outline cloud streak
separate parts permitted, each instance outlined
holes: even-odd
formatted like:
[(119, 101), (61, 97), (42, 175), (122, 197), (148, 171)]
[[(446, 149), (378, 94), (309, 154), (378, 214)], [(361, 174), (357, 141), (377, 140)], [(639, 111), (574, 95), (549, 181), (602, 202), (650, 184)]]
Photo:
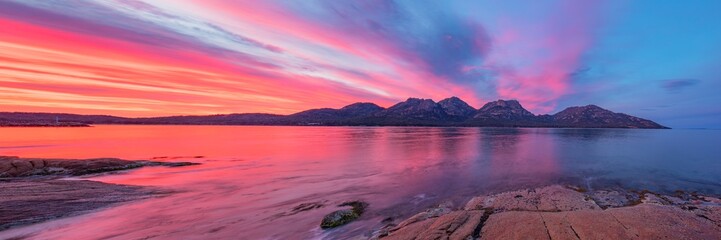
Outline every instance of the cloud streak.
[[(520, 100), (532, 112), (547, 113), (559, 110), (559, 101), (572, 102), (574, 94), (587, 93), (610, 96), (617, 93), (596, 93), (615, 86), (636, 85), (639, 80), (625, 78), (611, 79), (606, 76), (632, 76), (626, 70), (604, 75), (598, 73), (611, 68), (593, 60), (613, 58), (607, 56), (597, 57), (610, 41), (624, 38), (608, 34), (609, 14), (604, 7), (625, 5), (614, 2), (557, 0), (541, 3), (481, 3), (474, 1), (456, 1), (437, 3), (398, 0), (390, 1), (313, 0), (300, 2), (287, 1), (163, 0), (74, 0), (12, 0), (0, 2), (0, 99), (0, 108), (9, 111), (40, 111), (114, 114), (132, 116), (249, 112), (290, 113), (315, 107), (338, 107), (358, 101), (369, 101), (388, 106), (409, 97), (440, 99), (456, 95), (476, 107), (499, 98)], [(696, 76), (673, 73), (690, 79), (672, 79), (661, 82), (659, 86), (669, 92), (685, 91), (698, 83)], [(581, 84), (574, 82), (580, 71), (601, 81)], [(652, 75), (654, 80), (668, 77)], [(588, 86), (608, 86), (592, 89)]]
[(696, 79), (668, 79), (666, 80), (662, 80), (660, 86), (668, 92), (675, 93), (679, 92), (687, 88), (691, 87), (700, 83), (700, 80)]

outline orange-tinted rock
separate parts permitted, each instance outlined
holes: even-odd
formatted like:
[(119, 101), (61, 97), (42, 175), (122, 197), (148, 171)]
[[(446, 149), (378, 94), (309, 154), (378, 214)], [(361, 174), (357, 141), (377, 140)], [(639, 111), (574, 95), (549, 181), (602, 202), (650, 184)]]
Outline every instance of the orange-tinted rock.
[(543, 221), (539, 212), (518, 211), (509, 211), (500, 213), (492, 214), (486, 222), (481, 232), (481, 239), (550, 239), (549, 235), (544, 226)]
[(663, 206), (646, 204), (642, 204), (637, 206), (624, 208), (610, 209), (606, 212), (612, 215), (630, 231), (638, 234), (639, 239), (721, 239), (721, 228), (713, 223), (696, 215), (689, 211), (686, 211), (674, 206)]
[(476, 197), (469, 201), (466, 205), (465, 209), (470, 210), (487, 208), (491, 208), (497, 211), (517, 211), (521, 210), (532, 211), (567, 211), (585, 209), (597, 209), (598, 207), (594, 202), (581, 193), (562, 186), (554, 185), (548, 187), (507, 192), (493, 195)]
[[(647, 192), (637, 193), (620, 190), (608, 191), (597, 191), (589, 193), (574, 190), (561, 186), (550, 186), (542, 188), (508, 192), (473, 198), (463, 210), (432, 218), (423, 218), (418, 215), (406, 221), (404, 226), (400, 226), (390, 234), (389, 239), (467, 239), (474, 236), (474, 232), (479, 233), (481, 239), (721, 239), (721, 200), (717, 198), (698, 196), (694, 194), (678, 194), (674, 197)], [(593, 199), (597, 199), (607, 210), (600, 209)], [(486, 221), (481, 220), (484, 216), (482, 209), (489, 210)]]
[(473, 232), (480, 223), (483, 215), (483, 211), (456, 211), (437, 217), (431, 218), (407, 224), (403, 227), (391, 232), (385, 239), (466, 239), (472, 236)]
[(565, 219), (573, 229), (574, 232), (578, 235), (580, 239), (631, 239), (636, 236), (634, 232), (629, 232), (622, 224), (615, 219), (613, 215), (605, 213), (607, 211), (595, 211), (584, 210), (580, 211), (566, 212)]

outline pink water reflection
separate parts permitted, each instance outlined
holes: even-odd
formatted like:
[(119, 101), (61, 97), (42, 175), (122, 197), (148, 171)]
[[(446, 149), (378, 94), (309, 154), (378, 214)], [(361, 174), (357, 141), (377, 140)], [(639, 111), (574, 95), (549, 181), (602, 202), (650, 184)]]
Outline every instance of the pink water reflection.
[[(0, 238), (29, 233), (38, 238), (83, 239), (104, 238), (133, 239), (151, 237), (163, 239), (256, 238), (334, 238), (365, 234), (379, 225), (381, 220), (388, 217), (399, 219), (444, 201), (452, 201), (459, 204), (478, 193), (492, 191), (499, 186), (543, 184), (558, 177), (561, 173), (554, 155), (555, 143), (533, 129), (514, 129), (510, 130), (462, 128), (284, 127), (183, 126), (99, 126), (91, 128), (1, 128), (0, 154), (33, 157), (79, 158), (114, 157), (129, 159), (156, 159), (164, 161), (197, 161), (203, 165), (178, 168), (144, 168), (123, 173), (97, 176), (90, 179), (111, 183), (141, 185), (166, 188), (177, 193), (116, 207), (86, 215), (0, 232)], [(368, 201), (371, 205), (369, 212), (360, 220), (333, 231), (323, 231), (318, 228), (319, 220), (340, 202), (356, 199)], [(300, 203), (323, 201), (327, 207), (288, 216), (281, 216)]]

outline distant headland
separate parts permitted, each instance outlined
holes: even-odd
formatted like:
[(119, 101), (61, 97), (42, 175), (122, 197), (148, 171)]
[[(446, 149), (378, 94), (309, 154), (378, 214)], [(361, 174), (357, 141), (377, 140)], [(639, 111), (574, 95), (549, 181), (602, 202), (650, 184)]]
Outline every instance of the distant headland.
[(447, 126), (470, 127), (537, 127), (560, 128), (630, 128), (663, 129), (668, 128), (650, 120), (610, 111), (594, 105), (570, 107), (552, 115), (536, 115), (523, 108), (517, 100), (499, 100), (487, 103), (479, 109), (475, 109), (457, 97), (451, 97), (437, 102), (430, 99), (411, 98), (387, 108), (381, 107), (373, 103), (360, 102), (351, 104), (339, 109), (325, 108), (308, 110), (288, 115), (253, 113), (246, 113), (215, 115), (130, 118), (105, 115), (85, 115), (57, 113), (0, 112), (0, 126), (47, 126), (51, 127), (74, 126), (88, 126), (92, 124), (134, 124), (157, 125), (271, 125), (294, 126)]

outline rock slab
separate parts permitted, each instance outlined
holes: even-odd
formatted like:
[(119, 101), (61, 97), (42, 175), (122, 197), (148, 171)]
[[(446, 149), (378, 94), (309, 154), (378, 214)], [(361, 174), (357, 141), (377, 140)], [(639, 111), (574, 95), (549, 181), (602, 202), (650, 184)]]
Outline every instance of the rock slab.
[(396, 227), (374, 238), (391, 239), (721, 239), (721, 199), (684, 193), (673, 196), (662, 195), (648, 192), (635, 192), (619, 190), (604, 190), (589, 192), (564, 186), (553, 185), (541, 188), (521, 190), (476, 197), (469, 201), (463, 209), (452, 211), (429, 211), (418, 214), (402, 222)]

